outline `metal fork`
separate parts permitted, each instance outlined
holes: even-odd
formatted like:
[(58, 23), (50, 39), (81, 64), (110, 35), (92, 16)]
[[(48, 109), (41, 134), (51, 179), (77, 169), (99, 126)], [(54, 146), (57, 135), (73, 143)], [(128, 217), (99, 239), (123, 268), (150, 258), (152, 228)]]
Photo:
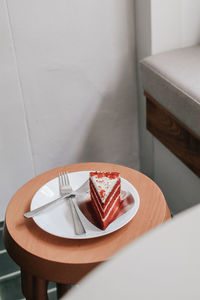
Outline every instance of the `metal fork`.
[[(86, 233), (86, 231), (79, 216), (75, 205), (72, 197), (68, 197), (73, 220), (75, 232), (77, 235), (81, 235)], [(68, 174), (67, 172), (59, 172), (58, 176), (59, 180), (59, 185), (60, 195), (62, 196), (72, 193), (73, 191), (70, 185)]]
[(49, 209), (57, 206), (60, 202), (65, 200), (66, 199), (70, 197), (75, 197), (75, 196), (83, 194), (84, 195), (87, 191), (88, 193), (89, 187), (89, 180), (87, 180), (76, 190), (72, 192), (74, 193), (69, 194), (65, 194), (65, 195), (43, 205), (37, 208), (32, 210), (25, 213), (24, 212), (24, 217), (28, 218), (32, 218), (45, 211)]

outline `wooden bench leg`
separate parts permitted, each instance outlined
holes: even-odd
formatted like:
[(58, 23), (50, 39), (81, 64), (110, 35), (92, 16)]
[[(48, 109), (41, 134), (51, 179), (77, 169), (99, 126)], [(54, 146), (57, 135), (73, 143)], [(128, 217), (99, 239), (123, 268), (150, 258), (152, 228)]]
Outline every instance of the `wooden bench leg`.
[(26, 271), (22, 270), (21, 271), (21, 279), (22, 291), (24, 295), (27, 300), (48, 300), (47, 291), (47, 287), (48, 281), (45, 280), (34, 276)]

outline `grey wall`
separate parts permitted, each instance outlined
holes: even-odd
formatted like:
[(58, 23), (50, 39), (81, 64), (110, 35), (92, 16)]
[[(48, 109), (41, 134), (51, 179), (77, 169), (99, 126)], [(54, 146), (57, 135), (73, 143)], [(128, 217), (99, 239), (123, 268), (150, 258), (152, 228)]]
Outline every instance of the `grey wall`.
[(152, 136), (146, 129), (146, 101), (144, 96), (139, 65), (140, 60), (152, 54), (152, 41), (151, 18), (151, 0), (135, 0), (135, 7), (136, 15), (135, 13), (136, 41), (136, 54), (137, 62), (136, 66), (137, 70), (138, 99), (138, 116), (139, 132), (140, 154), (140, 163), (141, 171), (146, 174), (153, 179), (154, 174), (153, 161), (153, 141)]
[(137, 108), (135, 54), (134, 5), (133, 0), (84, 0), (62, 0), (26, 1), (0, 0), (0, 87), (0, 166), (1, 193), (0, 206), (0, 219), (4, 218), (5, 209), (10, 198), (15, 191), (28, 180), (37, 174), (58, 166), (83, 161), (103, 161), (121, 164), (135, 168), (139, 168), (138, 150)]

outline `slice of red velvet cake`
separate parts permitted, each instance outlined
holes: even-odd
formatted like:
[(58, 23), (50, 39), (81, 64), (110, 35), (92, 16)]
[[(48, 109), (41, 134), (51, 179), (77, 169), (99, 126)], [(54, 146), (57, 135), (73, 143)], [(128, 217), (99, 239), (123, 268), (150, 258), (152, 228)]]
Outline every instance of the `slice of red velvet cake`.
[(92, 204), (95, 212), (100, 223), (101, 229), (106, 229), (107, 226), (113, 221), (117, 214), (119, 209), (120, 203), (121, 184), (121, 180), (118, 172), (90, 172), (90, 192)]

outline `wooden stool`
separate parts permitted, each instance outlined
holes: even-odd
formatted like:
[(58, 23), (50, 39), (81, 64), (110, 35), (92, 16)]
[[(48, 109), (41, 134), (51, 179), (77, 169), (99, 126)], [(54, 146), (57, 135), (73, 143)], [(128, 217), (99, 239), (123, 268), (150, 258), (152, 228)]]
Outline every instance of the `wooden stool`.
[[(47, 294), (47, 284), (49, 280), (58, 283), (58, 291), (62, 294), (67, 290), (70, 284), (75, 284), (101, 262), (108, 260), (116, 252), (139, 236), (170, 218), (170, 213), (164, 197), (160, 189), (151, 179), (139, 172), (123, 166), (104, 163), (81, 163), (54, 169), (35, 177), (18, 190), (9, 203), (6, 214), (4, 234), (4, 241), (8, 252), (15, 262), (21, 267), (22, 288), (25, 298), (33, 300), (48, 299)], [(51, 235), (39, 228), (32, 219), (24, 219), (23, 214), (29, 210), (32, 198), (41, 186), (56, 177), (59, 171), (63, 171), (74, 172), (88, 170), (113, 171), (119, 172), (121, 176), (134, 185), (138, 192), (140, 197), (140, 207), (135, 217), (126, 225), (113, 233), (97, 238), (85, 240), (75, 240), (62, 238)]]

